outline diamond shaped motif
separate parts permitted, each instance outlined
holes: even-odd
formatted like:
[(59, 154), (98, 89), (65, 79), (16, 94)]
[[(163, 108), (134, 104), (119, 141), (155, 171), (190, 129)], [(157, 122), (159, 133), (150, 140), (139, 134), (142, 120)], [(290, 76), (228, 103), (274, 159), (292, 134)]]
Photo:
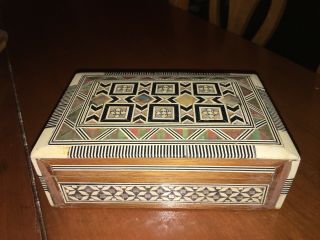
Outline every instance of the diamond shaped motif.
[(197, 99), (191, 95), (184, 93), (186, 94), (180, 95), (180, 96), (176, 98), (176, 102), (177, 102), (182, 105), (182, 106), (187, 107), (193, 104)]
[(153, 100), (153, 97), (150, 96), (146, 94), (142, 94), (138, 96), (137, 96), (134, 98), (133, 99), (135, 102), (142, 106), (148, 103)]
[(109, 102), (111, 98), (108, 96), (104, 94), (99, 94), (101, 95), (98, 95), (94, 97), (93, 98), (91, 101), (91, 103), (97, 104), (101, 105), (99, 104), (103, 104)]
[(225, 104), (227, 104), (231, 106), (233, 106), (240, 103), (240, 101), (238, 97), (230, 95), (225, 95), (227, 96), (224, 96), (221, 98), (220, 99), (221, 102)]

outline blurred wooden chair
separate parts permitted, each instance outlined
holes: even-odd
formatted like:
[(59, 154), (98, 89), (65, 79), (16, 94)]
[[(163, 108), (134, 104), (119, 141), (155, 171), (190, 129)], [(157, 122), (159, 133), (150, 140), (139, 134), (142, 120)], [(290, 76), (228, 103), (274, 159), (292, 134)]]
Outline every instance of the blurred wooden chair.
[[(227, 1), (229, 7), (228, 12), (227, 30), (236, 34), (243, 36), (245, 32), (249, 22), (255, 11), (258, 5), (261, 0), (209, 0), (209, 21), (216, 25), (221, 26), (221, 22), (220, 7), (221, 1)], [(260, 27), (251, 40), (251, 41), (260, 46), (264, 46), (272, 36), (280, 21), (286, 6), (287, 0), (271, 0), (271, 4), (268, 12), (263, 22)], [(189, 4), (189, 0), (168, 0), (171, 4), (184, 10), (188, 10)]]
[(7, 44), (8, 39), (8, 35), (6, 31), (0, 29), (0, 52), (5, 49), (5, 48)]

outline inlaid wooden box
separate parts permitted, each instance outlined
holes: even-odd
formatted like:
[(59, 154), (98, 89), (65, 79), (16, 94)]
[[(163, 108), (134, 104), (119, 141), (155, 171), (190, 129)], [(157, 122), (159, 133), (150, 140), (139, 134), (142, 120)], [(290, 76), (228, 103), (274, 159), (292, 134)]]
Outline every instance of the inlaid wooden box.
[(183, 208), (206, 208), (217, 207), (240, 208), (280, 208), (287, 194), (300, 162), (299, 155), (257, 75), (253, 74), (174, 73), (143, 73), (110, 72), (106, 73), (82, 73), (76, 74), (48, 122), (31, 154), (32, 161), (51, 206), (85, 206)]

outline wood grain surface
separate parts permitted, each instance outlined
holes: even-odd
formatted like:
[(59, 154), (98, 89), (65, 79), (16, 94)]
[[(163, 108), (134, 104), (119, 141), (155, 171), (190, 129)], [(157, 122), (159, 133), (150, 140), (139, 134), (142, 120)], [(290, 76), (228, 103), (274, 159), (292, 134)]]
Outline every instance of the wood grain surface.
[[(32, 1), (25, 2), (12, 0), (6, 2), (4, 19), (9, 36), (9, 55), (12, 65), (28, 145), (30, 149), (35, 142), (55, 105), (75, 72), (83, 70), (172, 70), (253, 71), (258, 73), (285, 122), (301, 153), (302, 162), (295, 181), (283, 207), (279, 210), (245, 211), (203, 210), (108, 209), (91, 208), (59, 209), (50, 207), (38, 183), (38, 189), (47, 239), (227, 239), (320, 239), (320, 151), (320, 128), (319, 121), (320, 83), (319, 76), (289, 61), (232, 34), (226, 32), (192, 16), (181, 10), (171, 7), (164, 1), (72, 1), (54, 2)], [(14, 210), (17, 204), (9, 199), (4, 199), (10, 207), (1, 206), (9, 216), (20, 216), (14, 218), (18, 226), (20, 218), (29, 222), (30, 228), (21, 229), (22, 233), (30, 239), (37, 239), (38, 235), (30, 234), (34, 222), (33, 207), (25, 202), (26, 210), (30, 212), (25, 216)], [(18, 180), (27, 170), (25, 165), (10, 172), (12, 181), (18, 181), (20, 191), (26, 199), (31, 197), (26, 178)], [(2, 152), (13, 161), (18, 159), (9, 152)], [(14, 110), (14, 102), (8, 103), (11, 108), (3, 108), (8, 112)], [(7, 234), (15, 234), (16, 228), (12, 227), (7, 229)], [(19, 236), (10, 239), (27, 239)], [(11, 189), (6, 188), (6, 194), (11, 193)]]
[(2, 110), (0, 121), (0, 188), (2, 192), (0, 195), (0, 239), (25, 239), (25, 236), (29, 236), (32, 239), (40, 239), (40, 229), (38, 224), (38, 220), (36, 216), (36, 211), (30, 176), (28, 172), (28, 167), (25, 149), (24, 148), (23, 139), (21, 135), (20, 127), (9, 70), (5, 53), (0, 53), (0, 78), (1, 82), (0, 93), (0, 109)]

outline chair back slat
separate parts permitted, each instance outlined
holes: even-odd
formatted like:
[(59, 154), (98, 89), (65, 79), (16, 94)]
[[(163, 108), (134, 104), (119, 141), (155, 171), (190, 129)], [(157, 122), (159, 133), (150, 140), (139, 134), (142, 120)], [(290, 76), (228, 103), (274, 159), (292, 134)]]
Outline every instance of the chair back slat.
[[(227, 1), (228, 7), (228, 17), (227, 30), (234, 33), (242, 36), (245, 32), (252, 17), (256, 10), (258, 5), (262, 0), (209, 0), (209, 21), (216, 25), (221, 26), (221, 1)], [(287, 0), (271, 0), (271, 4), (265, 19), (258, 30), (254, 36), (251, 40), (255, 43), (259, 45), (264, 46), (271, 37), (278, 25), (280, 21), (286, 6)], [(171, 4), (182, 9), (187, 10), (189, 6), (189, 0), (169, 0)]]
[(251, 41), (259, 45), (264, 46), (268, 41), (271, 37), (278, 26), (282, 16), (285, 10), (287, 2), (287, 0), (272, 0), (272, 2), (268, 13), (265, 19), (260, 28), (255, 35)]
[(235, 33), (239, 35), (243, 35), (250, 20), (260, 0), (230, 0), (229, 3), (229, 8), (228, 19), (227, 30), (231, 32)]
[(213, 0), (209, 1), (209, 22), (214, 24), (218, 26), (221, 26), (220, 15), (221, 15), (220, 10), (220, 0)]

